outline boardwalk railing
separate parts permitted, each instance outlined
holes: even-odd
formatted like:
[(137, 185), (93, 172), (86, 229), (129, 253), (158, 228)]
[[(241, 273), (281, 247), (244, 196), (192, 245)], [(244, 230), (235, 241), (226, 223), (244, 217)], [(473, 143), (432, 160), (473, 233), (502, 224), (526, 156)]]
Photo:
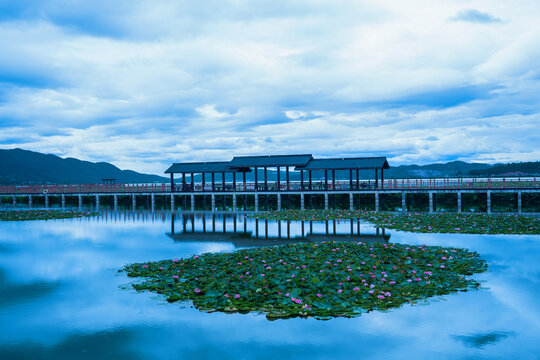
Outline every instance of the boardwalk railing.
[[(293, 181), (288, 184), (281, 182), (278, 190), (276, 182), (259, 183), (256, 190), (254, 182), (238, 183), (234, 186), (232, 182), (216, 183), (213, 190), (211, 184), (206, 183), (203, 190), (201, 183), (189, 184), (175, 184), (174, 192), (210, 192), (215, 191), (240, 192), (249, 191), (343, 191), (404, 190), (458, 190), (521, 189), (540, 189), (540, 182), (535, 178), (441, 178), (437, 179), (390, 179), (383, 182), (379, 181), (376, 185), (374, 180), (362, 180), (361, 182), (345, 180), (327, 181), (313, 181), (310, 188), (308, 182)], [(0, 195), (33, 194), (39, 195), (50, 194), (98, 194), (114, 193), (118, 194), (149, 193), (171, 193), (171, 184), (118, 184), (87, 184), (65, 185), (0, 185)]]

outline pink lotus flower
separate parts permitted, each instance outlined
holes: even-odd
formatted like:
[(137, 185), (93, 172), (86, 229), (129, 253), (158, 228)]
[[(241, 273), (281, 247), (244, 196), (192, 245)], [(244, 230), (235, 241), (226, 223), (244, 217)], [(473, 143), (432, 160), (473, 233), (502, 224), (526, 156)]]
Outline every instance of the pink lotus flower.
[(241, 296), (238, 294), (237, 293), (234, 297), (236, 298), (234, 299), (239, 299)]
[(321, 296), (322, 298), (322, 295), (318, 293), (315, 295), (320, 298)]
[(358, 287), (353, 288), (354, 291), (358, 291), (361, 289)]
[(142, 265), (143, 268), (147, 268), (149, 267), (145, 264), (146, 265)]
[(195, 293), (199, 293), (202, 291), (200, 289), (196, 288), (194, 290)]
[(385, 296), (381, 295), (376, 296), (380, 299), (384, 299), (384, 297)]
[(228, 294), (224, 294), (224, 297), (229, 298), (229, 295)]
[(338, 293), (342, 293), (343, 290), (342, 289), (338, 289), (337, 293), (338, 291)]

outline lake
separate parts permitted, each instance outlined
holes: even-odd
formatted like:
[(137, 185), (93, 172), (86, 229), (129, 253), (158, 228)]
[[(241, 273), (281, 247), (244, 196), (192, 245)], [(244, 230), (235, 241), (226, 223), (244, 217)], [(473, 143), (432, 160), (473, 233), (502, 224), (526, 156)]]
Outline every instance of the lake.
[[(273, 359), (509, 359), (538, 359), (540, 354), (540, 236), (437, 234), (417, 234), (376, 228), (362, 221), (316, 222), (279, 222), (250, 219), (243, 215), (202, 213), (173, 215), (169, 212), (132, 212), (125, 210), (116, 213), (105, 211), (99, 217), (48, 221), (0, 222), (0, 359)], [(204, 313), (185, 304), (169, 303), (156, 294), (135, 292), (130, 286), (133, 279), (117, 271), (128, 263), (187, 257), (206, 252), (227, 252), (243, 248), (301, 241), (323, 241), (332, 239), (343, 241), (366, 241), (463, 247), (479, 252), (488, 263), (489, 271), (472, 276), (483, 284), (480, 290), (449, 295), (386, 312), (374, 311), (353, 319), (337, 318), (327, 321), (300, 318), (270, 321), (260, 314)]]

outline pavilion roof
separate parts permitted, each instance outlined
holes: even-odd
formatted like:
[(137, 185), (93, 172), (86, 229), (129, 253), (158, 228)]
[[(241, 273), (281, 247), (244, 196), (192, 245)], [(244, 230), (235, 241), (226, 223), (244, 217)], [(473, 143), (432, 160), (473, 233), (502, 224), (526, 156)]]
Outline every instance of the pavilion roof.
[(303, 166), (297, 166), (294, 170), (334, 170), (357, 169), (363, 170), (370, 169), (389, 169), (389, 165), (387, 161), (386, 157), (360, 157), (358, 158), (341, 158), (319, 159), (313, 159)]
[(266, 167), (289, 166), (305, 166), (309, 161), (313, 159), (312, 154), (302, 154), (300, 155), (277, 155), (255, 156), (240, 156), (234, 157), (232, 161), (228, 164), (230, 168), (248, 167)]
[(192, 162), (188, 163), (175, 163), (168, 168), (165, 173), (215, 173), (228, 172), (250, 172), (251, 170), (245, 167), (241, 167), (232, 169), (227, 166), (231, 163), (229, 162)]

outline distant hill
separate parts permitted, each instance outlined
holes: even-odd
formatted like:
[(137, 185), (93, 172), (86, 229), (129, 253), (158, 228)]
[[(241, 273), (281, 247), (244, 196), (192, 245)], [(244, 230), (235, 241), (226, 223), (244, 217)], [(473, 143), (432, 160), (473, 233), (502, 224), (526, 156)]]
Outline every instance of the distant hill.
[(540, 175), (540, 162), (524, 162), (520, 163), (512, 163), (508, 164), (498, 165), (485, 169), (471, 170), (468, 175), (475, 176), (535, 176)]
[(152, 175), (142, 174), (129, 170), (122, 170), (111, 164), (103, 162), (94, 163), (71, 158), (61, 158), (57, 156), (19, 149), (5, 150), (0, 150), (0, 184), (49, 184), (101, 183), (104, 178), (114, 179), (120, 183), (140, 183), (167, 182), (169, 178)]

